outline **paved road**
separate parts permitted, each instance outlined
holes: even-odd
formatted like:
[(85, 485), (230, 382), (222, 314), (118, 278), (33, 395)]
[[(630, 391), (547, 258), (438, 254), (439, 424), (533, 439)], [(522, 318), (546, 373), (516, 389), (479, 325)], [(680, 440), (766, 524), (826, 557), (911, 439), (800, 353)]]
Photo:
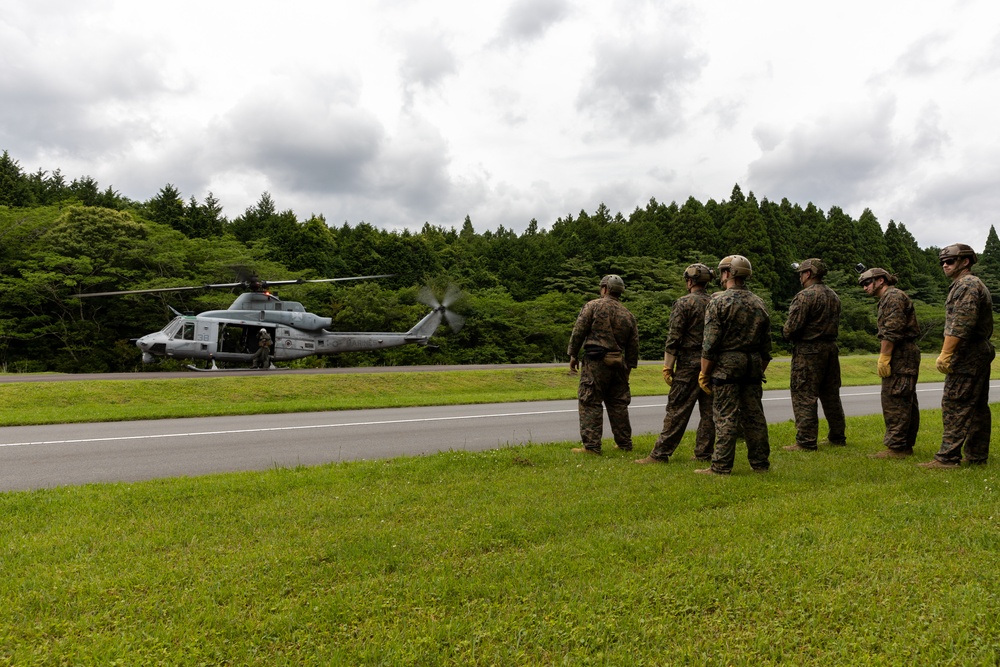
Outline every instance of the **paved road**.
[[(576, 400), (328, 412), (0, 428), (0, 492), (99, 482), (127, 481), (301, 465), (424, 454), (444, 450), (480, 451), (506, 445), (574, 440), (578, 438)], [(630, 413), (635, 434), (660, 431), (666, 396), (634, 398)], [(847, 415), (880, 413), (879, 387), (851, 387), (841, 390)], [(792, 415), (788, 391), (767, 391), (763, 400), (769, 423), (791, 420)], [(920, 406), (927, 408), (940, 406), (942, 383), (920, 384)]]

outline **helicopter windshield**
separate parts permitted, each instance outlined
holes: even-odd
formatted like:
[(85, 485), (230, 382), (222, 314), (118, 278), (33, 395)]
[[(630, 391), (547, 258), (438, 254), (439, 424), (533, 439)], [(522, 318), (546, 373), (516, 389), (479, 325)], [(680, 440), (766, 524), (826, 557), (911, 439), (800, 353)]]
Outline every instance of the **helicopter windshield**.
[(173, 335), (181, 328), (184, 318), (180, 316), (176, 317), (165, 325), (161, 332), (171, 338), (175, 336)]

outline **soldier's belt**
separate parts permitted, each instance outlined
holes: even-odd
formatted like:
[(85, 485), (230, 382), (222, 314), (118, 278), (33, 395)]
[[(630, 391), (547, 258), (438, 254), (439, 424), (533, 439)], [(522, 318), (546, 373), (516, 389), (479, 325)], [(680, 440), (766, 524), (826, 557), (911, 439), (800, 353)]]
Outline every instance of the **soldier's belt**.
[(764, 382), (764, 378), (750, 378), (728, 379), (722, 379), (713, 377), (709, 379), (712, 386), (719, 386), (731, 384), (747, 385), (748, 384), (755, 384)]

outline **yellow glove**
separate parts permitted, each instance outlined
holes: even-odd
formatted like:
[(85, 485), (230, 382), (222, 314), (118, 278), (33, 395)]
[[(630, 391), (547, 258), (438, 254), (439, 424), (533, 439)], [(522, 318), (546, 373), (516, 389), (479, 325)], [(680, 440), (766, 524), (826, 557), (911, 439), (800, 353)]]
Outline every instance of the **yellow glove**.
[(891, 358), (891, 354), (880, 354), (877, 363), (877, 372), (880, 378), (885, 378), (890, 377), (892, 373), (890, 364)]
[(953, 352), (948, 352), (942, 351), (936, 361), (936, 367), (939, 372), (946, 374), (952, 373), (951, 362)]
[(712, 389), (710, 383), (710, 379), (708, 375), (703, 372), (699, 373), (698, 382), (700, 388), (707, 394), (712, 394)]
[(663, 379), (665, 383), (669, 386), (671, 386), (673, 381), (673, 370), (667, 367), (663, 367), (662, 372)]
[(941, 353), (936, 361), (936, 368), (940, 373), (948, 374), (952, 372), (951, 361), (956, 348), (960, 339), (953, 336), (945, 336)]

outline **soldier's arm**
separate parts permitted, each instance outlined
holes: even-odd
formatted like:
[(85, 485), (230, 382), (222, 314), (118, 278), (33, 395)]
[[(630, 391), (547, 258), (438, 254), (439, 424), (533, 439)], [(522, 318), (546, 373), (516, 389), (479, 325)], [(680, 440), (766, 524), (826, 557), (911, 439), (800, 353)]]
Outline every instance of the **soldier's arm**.
[(581, 309), (573, 329), (567, 350), (567, 354), (571, 359), (577, 357), (585, 339), (590, 329), (592, 317), (592, 312), (588, 304)]
[(801, 291), (793, 299), (789, 307), (788, 315), (782, 331), (783, 337), (787, 340), (791, 340), (794, 335), (804, 326), (807, 308), (802, 303), (804, 298)]

